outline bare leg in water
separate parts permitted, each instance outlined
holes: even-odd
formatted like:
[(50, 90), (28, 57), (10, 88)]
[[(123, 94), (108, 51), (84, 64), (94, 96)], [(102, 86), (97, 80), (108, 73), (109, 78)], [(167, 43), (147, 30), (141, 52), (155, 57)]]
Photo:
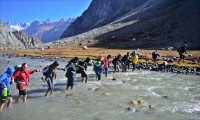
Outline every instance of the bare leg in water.
[(2, 111), (5, 105), (5, 103), (1, 103), (0, 108), (0, 113)]
[(24, 95), (23, 98), (23, 102), (26, 102), (27, 98), (27, 95)]
[(8, 100), (7, 107), (11, 107), (12, 101), (12, 97), (9, 97)]
[(51, 95), (53, 94), (53, 90), (49, 89), (48, 89), (45, 95), (46, 98), (50, 92), (50, 96)]

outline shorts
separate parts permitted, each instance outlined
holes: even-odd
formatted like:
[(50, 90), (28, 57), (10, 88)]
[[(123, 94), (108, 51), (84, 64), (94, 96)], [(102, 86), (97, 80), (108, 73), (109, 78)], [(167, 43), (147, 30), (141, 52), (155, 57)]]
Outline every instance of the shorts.
[(48, 86), (48, 90), (53, 90), (54, 88), (53, 77), (46, 77), (47, 84)]
[(12, 91), (8, 90), (8, 96), (4, 97), (6, 96), (3, 96), (2, 90), (0, 93), (1, 96), (0, 97), (1, 103), (6, 103), (7, 98), (10, 97), (11, 97), (11, 92)]
[(19, 95), (21, 95), (26, 96), (27, 94), (27, 93), (26, 89), (22, 90), (19, 89)]

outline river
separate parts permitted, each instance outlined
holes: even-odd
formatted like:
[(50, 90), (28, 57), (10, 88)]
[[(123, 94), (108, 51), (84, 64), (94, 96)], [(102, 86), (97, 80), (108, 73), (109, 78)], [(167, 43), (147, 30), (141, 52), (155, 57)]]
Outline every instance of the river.
[[(45, 99), (44, 95), (48, 85), (40, 79), (42, 77), (42, 73), (36, 73), (31, 76), (31, 80), (28, 89), (28, 96), (27, 103), (20, 102), (16, 104), (13, 104), (11, 108), (5, 108), (0, 114), (0, 120), (81, 120), (153, 120), (196, 120), (200, 119), (200, 77), (195, 75), (187, 75), (171, 73), (167, 73), (155, 72), (139, 70), (132, 72), (131, 71), (123, 73), (110, 73), (107, 78), (102, 73), (102, 80), (97, 82), (95, 75), (92, 70), (92, 65), (87, 72), (89, 75), (89, 82), (82, 85), (80, 75), (77, 75), (74, 88), (73, 90), (65, 90), (66, 84), (65, 72), (60, 70), (58, 72), (57, 78), (55, 81), (55, 86), (54, 95)], [(33, 59), (22, 57), (15, 57), (9, 58), (0, 54), (0, 72), (1, 74), (6, 70), (8, 66), (12, 66), (21, 64), (25, 62), (28, 64), (30, 69), (41, 69), (54, 61), (44, 60), (46, 59)], [(18, 92), (14, 84), (11, 89), (13, 98), (17, 98)], [(60, 61), (59, 68), (63, 68), (67, 63)], [(134, 103), (130, 102), (139, 100), (145, 101), (142, 104)], [(155, 106), (153, 109), (149, 109), (149, 105)]]

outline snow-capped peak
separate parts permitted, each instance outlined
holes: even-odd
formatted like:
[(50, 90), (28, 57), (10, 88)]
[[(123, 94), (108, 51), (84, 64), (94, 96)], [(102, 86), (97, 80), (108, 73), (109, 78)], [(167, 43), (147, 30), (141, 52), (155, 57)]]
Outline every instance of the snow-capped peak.
[(11, 31), (20, 31), (25, 29), (30, 26), (30, 23), (14, 23), (6, 22), (6, 24), (9, 28)]

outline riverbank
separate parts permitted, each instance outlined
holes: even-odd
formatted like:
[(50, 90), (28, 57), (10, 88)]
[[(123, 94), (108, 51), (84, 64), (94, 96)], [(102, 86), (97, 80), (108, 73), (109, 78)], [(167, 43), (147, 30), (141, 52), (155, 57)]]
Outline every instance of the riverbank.
[[(179, 56), (176, 50), (159, 50), (160, 57), (158, 61), (157, 60), (158, 64), (156, 65), (152, 62), (151, 53), (155, 50), (137, 50), (140, 55), (139, 64), (138, 62), (137, 68), (140, 69), (158, 71), (170, 72), (188, 74), (195, 74), (199, 75), (200, 73), (200, 51), (198, 50), (188, 50), (188, 54), (185, 61), (178, 64)], [(45, 58), (53, 61), (54, 60), (61, 60), (66, 61), (70, 58), (77, 57), (84, 59), (84, 58), (89, 57), (93, 59), (97, 59), (99, 56), (104, 57), (110, 54), (114, 57), (115, 56), (119, 53), (123, 55), (130, 51), (130, 54), (133, 50), (110, 49), (100, 48), (90, 47), (86, 49), (80, 46), (74, 46), (72, 47), (55, 48), (51, 48), (32, 50), (21, 50), (3, 51), (8, 53), (10, 57), (14, 56), (16, 57), (20, 57), (41, 58)]]

